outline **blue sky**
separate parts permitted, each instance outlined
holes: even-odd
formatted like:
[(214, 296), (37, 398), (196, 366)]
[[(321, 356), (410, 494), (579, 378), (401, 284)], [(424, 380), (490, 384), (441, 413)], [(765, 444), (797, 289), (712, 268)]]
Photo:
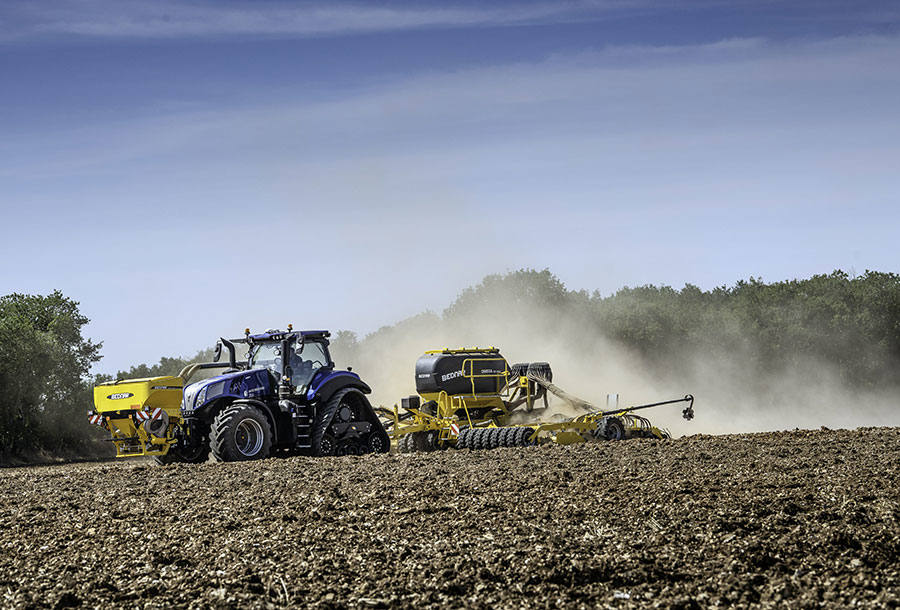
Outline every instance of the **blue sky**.
[(694, 283), (706, 288), (754, 275), (773, 281), (833, 270), (899, 270), (896, 228), (900, 219), (900, 8), (895, 2), (612, 2), (434, 3), (126, 2), (84, 0), (69, 2), (3, 2), (0, 7), (0, 228), (0, 292), (45, 293), (57, 288), (81, 302), (93, 338), (104, 341), (103, 372), (172, 354), (188, 354), (244, 327), (302, 326), (369, 331), (429, 308), (439, 309), (486, 274), (525, 267), (550, 268), (570, 287), (610, 292), (624, 285)]

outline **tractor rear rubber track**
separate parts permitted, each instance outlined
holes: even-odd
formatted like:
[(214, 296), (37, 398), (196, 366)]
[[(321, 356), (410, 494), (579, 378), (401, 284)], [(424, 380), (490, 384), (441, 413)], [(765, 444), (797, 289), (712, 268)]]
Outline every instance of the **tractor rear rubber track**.
[[(314, 424), (312, 438), (312, 449), (313, 455), (328, 455), (332, 453), (330, 449), (326, 450), (324, 441), (333, 441), (335, 452), (339, 455), (346, 454), (342, 449), (342, 442), (353, 449), (348, 453), (379, 453), (388, 452), (390, 445), (390, 439), (384, 429), (377, 415), (362, 392), (354, 388), (346, 388), (335, 393), (318, 413)], [(335, 422), (337, 411), (345, 405), (345, 401), (354, 401), (355, 413), (351, 408), (352, 418), (347, 422), (370, 422), (372, 430), (360, 439), (352, 439), (345, 441), (339, 438), (335, 438), (332, 427)]]

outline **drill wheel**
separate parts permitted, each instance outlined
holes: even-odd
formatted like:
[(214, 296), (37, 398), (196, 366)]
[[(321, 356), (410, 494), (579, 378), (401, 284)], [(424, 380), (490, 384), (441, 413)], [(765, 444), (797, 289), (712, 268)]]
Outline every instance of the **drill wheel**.
[(528, 440), (533, 432), (531, 428), (523, 427), (518, 428), (518, 433), (516, 437), (516, 446), (527, 446), (531, 444)]
[(431, 452), (435, 450), (436, 446), (433, 442), (432, 436), (431, 438), (428, 432), (422, 431), (412, 433), (413, 441), (414, 451), (427, 452)]
[(413, 440), (411, 433), (401, 437), (398, 442), (397, 446), (400, 453), (409, 453), (413, 450), (411, 441)]
[(477, 443), (476, 448), (479, 450), (484, 450), (488, 448), (489, 434), (490, 430), (486, 428), (478, 428), (477, 431)]

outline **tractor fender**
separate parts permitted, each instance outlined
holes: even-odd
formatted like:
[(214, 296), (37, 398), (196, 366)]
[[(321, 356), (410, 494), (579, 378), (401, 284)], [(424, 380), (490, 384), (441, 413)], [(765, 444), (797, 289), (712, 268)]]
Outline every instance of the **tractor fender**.
[(354, 388), (365, 394), (371, 394), (371, 388), (356, 375), (349, 372), (340, 371), (332, 373), (326, 377), (316, 385), (312, 386), (307, 393), (307, 399), (310, 401), (315, 401), (319, 404), (323, 404), (329, 400), (335, 393), (346, 388)]

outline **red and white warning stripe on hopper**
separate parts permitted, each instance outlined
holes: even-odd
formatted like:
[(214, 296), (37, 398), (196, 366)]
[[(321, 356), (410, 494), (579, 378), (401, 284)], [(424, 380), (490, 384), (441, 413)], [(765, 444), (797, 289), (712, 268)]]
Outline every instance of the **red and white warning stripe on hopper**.
[(103, 420), (103, 416), (98, 414), (94, 414), (89, 417), (89, 423), (93, 425), (102, 425)]
[(459, 435), (459, 427), (457, 423), (453, 422), (450, 426), (450, 430), (452, 435), (457, 436)]
[(162, 419), (165, 414), (164, 410), (160, 407), (156, 407), (152, 412), (143, 410), (137, 411), (134, 412), (135, 419), (139, 424), (145, 422), (149, 420), (158, 420)]

